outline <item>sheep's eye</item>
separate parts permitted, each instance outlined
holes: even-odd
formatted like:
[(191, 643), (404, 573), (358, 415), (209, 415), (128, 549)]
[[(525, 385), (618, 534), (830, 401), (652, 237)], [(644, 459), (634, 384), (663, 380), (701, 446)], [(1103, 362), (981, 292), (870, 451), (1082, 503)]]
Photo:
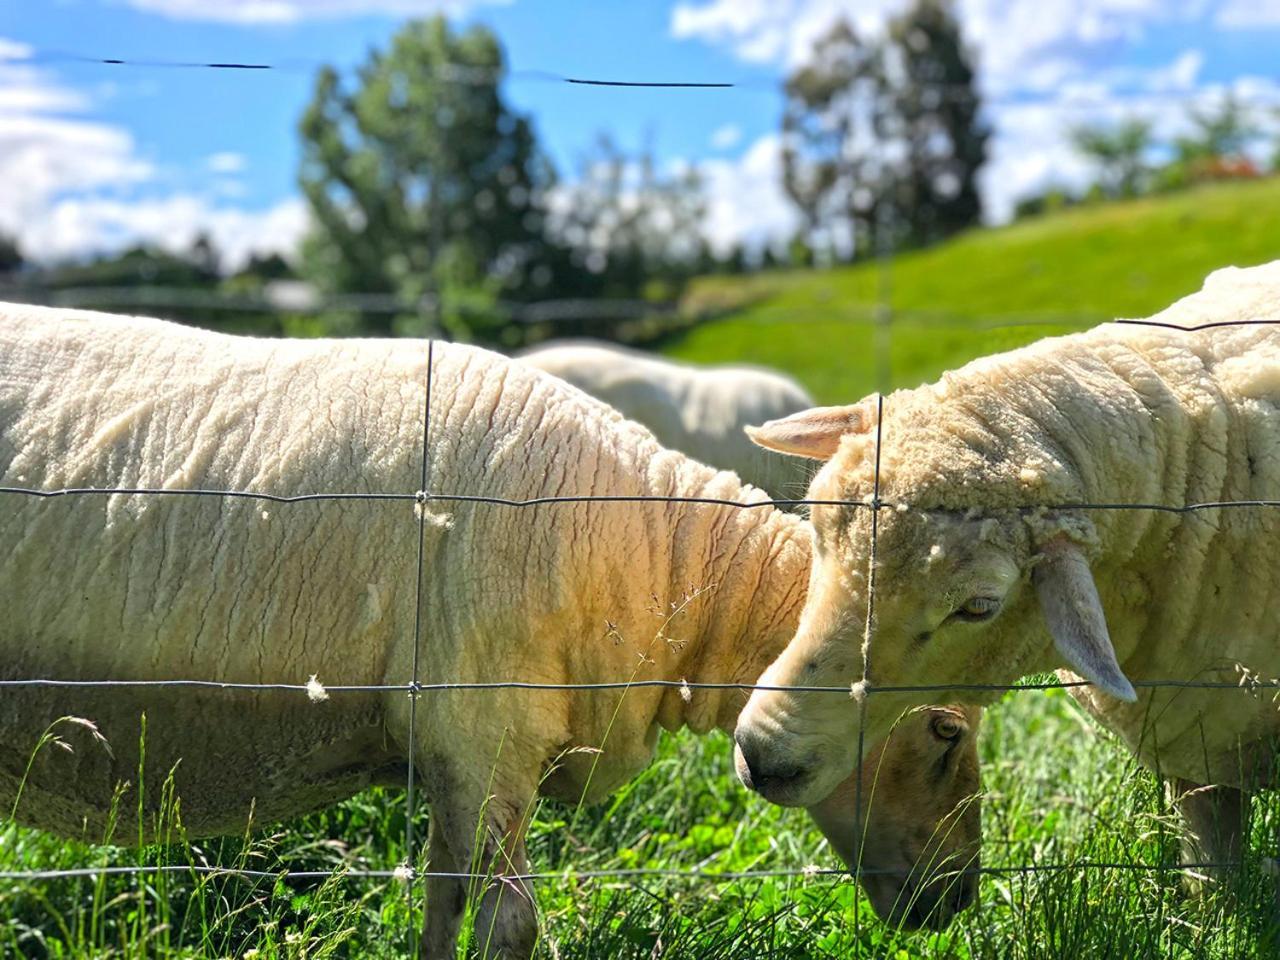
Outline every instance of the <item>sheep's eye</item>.
[(972, 597), (954, 611), (953, 616), (961, 621), (972, 622), (987, 620), (995, 616), (1000, 608), (1000, 602), (997, 598), (985, 597)]
[(931, 726), (932, 732), (941, 739), (948, 741), (955, 741), (962, 732), (963, 726), (958, 718), (946, 715), (942, 715), (933, 719)]

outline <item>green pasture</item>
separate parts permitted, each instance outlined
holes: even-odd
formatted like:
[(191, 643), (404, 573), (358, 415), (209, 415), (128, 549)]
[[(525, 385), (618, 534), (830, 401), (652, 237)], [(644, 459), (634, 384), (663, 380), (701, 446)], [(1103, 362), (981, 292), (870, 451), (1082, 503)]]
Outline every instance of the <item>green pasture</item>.
[[(914, 386), (970, 359), (1119, 317), (1145, 317), (1198, 288), (1206, 274), (1223, 265), (1249, 266), (1280, 258), (1280, 177), (1254, 182), (1214, 185), (1174, 195), (1075, 209), (1002, 228), (973, 231), (939, 247), (894, 258), (886, 271), (873, 262), (833, 270), (777, 272), (744, 277), (707, 277), (693, 283), (686, 306), (718, 316), (663, 345), (664, 353), (693, 362), (750, 362), (781, 368), (800, 378), (822, 403), (849, 402), (881, 387)], [(887, 353), (888, 383), (877, 382), (878, 364)], [(875, 309), (884, 300), (892, 307), (886, 316)]]

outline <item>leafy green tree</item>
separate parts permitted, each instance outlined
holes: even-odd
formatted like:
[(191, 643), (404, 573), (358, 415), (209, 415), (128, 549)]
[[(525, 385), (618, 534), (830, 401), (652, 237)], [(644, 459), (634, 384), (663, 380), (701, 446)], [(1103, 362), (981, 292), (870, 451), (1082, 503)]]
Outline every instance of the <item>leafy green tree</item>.
[(875, 46), (865, 43), (847, 20), (840, 19), (815, 43), (810, 61), (792, 73), (784, 83), (785, 103), (782, 125), (783, 188), (801, 213), (805, 233), (814, 250), (831, 259), (847, 259), (860, 249), (874, 247), (884, 174), (882, 157), (877, 145), (884, 133), (887, 92), (881, 53)]
[[(455, 33), (441, 17), (406, 23), (385, 52), (372, 51), (349, 87), (331, 67), (320, 70), (300, 125), (303, 153), (299, 179), (315, 225), (304, 243), (302, 272), (325, 292), (386, 292), (429, 307), (455, 335), (484, 340), (498, 338), (505, 322), (495, 300), (529, 298), (552, 287), (553, 274), (544, 237), (543, 199), (555, 176), (536, 143), (531, 121), (508, 106), (499, 89), (506, 67), (497, 37), (482, 26)], [(423, 332), (425, 317), (409, 313), (400, 318), (372, 314), (359, 318), (360, 328), (378, 333)]]
[(691, 275), (708, 259), (707, 245), (702, 233), (705, 205), (700, 175), (692, 166), (668, 174), (659, 170), (648, 148), (629, 155), (608, 136), (600, 136), (593, 150), (584, 157), (577, 181), (564, 187), (552, 221), (553, 237), (568, 250), (574, 267), (588, 275), (579, 281), (579, 294), (617, 298), (672, 299)]
[(890, 136), (901, 144), (902, 164), (889, 176), (898, 232), (895, 245), (919, 246), (935, 242), (980, 221), (982, 206), (977, 177), (986, 160), (990, 130), (980, 116), (981, 106), (973, 57), (966, 46), (951, 0), (919, 0), (889, 24), (887, 58), (891, 83)]
[(1178, 159), (1185, 162), (1207, 159), (1242, 157), (1248, 144), (1259, 135), (1260, 130), (1247, 107), (1234, 93), (1228, 93), (1217, 105), (1205, 108), (1190, 107), (1187, 114), (1192, 127), (1192, 135), (1176, 139), (1175, 148)]
[(1145, 119), (1134, 117), (1122, 121), (1114, 126), (1090, 125), (1076, 126), (1069, 131), (1070, 139), (1076, 150), (1092, 161), (1099, 171), (1099, 186), (1107, 197), (1130, 197), (1145, 192), (1150, 180), (1151, 170), (1147, 158), (1152, 145), (1151, 124)]
[(42, 284), (52, 289), (87, 288), (120, 288), (122, 297), (131, 288), (173, 288), (187, 291), (214, 290), (220, 277), (210, 261), (216, 262), (216, 254), (210, 253), (211, 246), (203, 250), (192, 249), (188, 254), (174, 253), (146, 244), (139, 244), (120, 251), (102, 255), (84, 262), (72, 262), (49, 268), (42, 275)]
[(977, 177), (986, 158), (990, 131), (982, 119), (975, 64), (965, 44), (950, 0), (917, 0), (904, 14), (892, 20), (883, 45), (864, 42), (849, 23), (841, 19), (815, 44), (810, 61), (787, 78), (783, 123), (783, 185), (802, 215), (807, 240), (828, 259), (842, 259), (889, 248), (930, 244), (978, 221), (982, 209)]
[(229, 278), (224, 286), (235, 289), (248, 290), (256, 289), (271, 281), (290, 279), (295, 276), (294, 269), (285, 258), (278, 253), (251, 253), (246, 263)]
[(235, 286), (226, 286), (220, 272), (221, 257), (209, 237), (201, 235), (186, 252), (174, 253), (144, 243), (81, 262), (71, 262), (45, 268), (31, 276), (30, 283), (52, 302), (92, 309), (153, 315), (171, 320), (228, 332), (277, 335), (284, 331), (280, 319), (273, 311), (234, 303), (234, 296), (245, 291)]

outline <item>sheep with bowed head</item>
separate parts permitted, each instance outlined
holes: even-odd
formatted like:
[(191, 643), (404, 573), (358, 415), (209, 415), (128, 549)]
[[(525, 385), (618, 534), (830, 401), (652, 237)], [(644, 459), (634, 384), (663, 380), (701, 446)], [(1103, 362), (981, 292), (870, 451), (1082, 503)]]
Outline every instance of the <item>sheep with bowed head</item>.
[[(527, 872), (524, 837), (535, 796), (599, 800), (648, 765), (659, 729), (731, 730), (745, 694), (698, 681), (749, 685), (794, 634), (808, 585), (812, 532), (800, 518), (764, 505), (762, 492), (657, 444), (650, 432), (555, 378), (475, 347), (435, 344), (426, 455), (432, 492), (465, 496), (420, 498), (428, 345), (376, 340), (270, 340), (225, 336), (149, 319), (0, 304), (0, 510), (0, 680), (175, 681), (297, 685), (298, 690), (129, 686), (12, 686), (0, 700), (0, 806), (26, 824), (78, 837), (106, 836), (116, 805), (138, 810), (144, 840), (171, 772), (189, 835), (233, 834), (331, 804), (375, 783), (399, 784), (413, 763), (430, 809), (425, 955), (451, 956), (472, 892), (480, 941), (496, 956), (527, 956), (538, 932), (531, 894), (516, 877)], [(941, 923), (972, 898), (973, 878), (945, 875), (977, 856), (973, 716), (940, 706), (908, 716), (867, 769), (861, 793), (878, 801), (858, 812), (846, 777), (814, 802), (838, 852), (877, 875), (867, 883), (878, 909), (907, 923)], [(623, 689), (444, 689), (406, 695), (416, 663), (419, 683), (636, 683)], [(75, 751), (32, 751), (50, 722), (69, 714), (94, 720), (110, 751), (81, 726), (66, 734)], [(521, 501), (571, 494), (632, 498), (517, 507), (465, 498)], [(260, 498), (189, 495), (202, 489), (305, 499), (264, 508)], [(473, 885), (458, 876), (474, 869), (497, 878)], [(26, 496), (13, 489), (82, 492), (51, 497)], [(324, 684), (398, 689), (327, 691)], [(145, 713), (145, 766), (140, 761), (140, 717)]]
[[(816, 543), (811, 586), (796, 636), (761, 678), (762, 685), (852, 684), (866, 677), (870, 688), (938, 684), (1008, 684), (1027, 674), (1058, 668), (1093, 682), (1076, 698), (1144, 762), (1173, 781), (1188, 821), (1195, 856), (1223, 863), (1238, 857), (1241, 811), (1247, 791), (1269, 782), (1280, 716), (1269, 690), (1237, 686), (1243, 677), (1273, 681), (1280, 673), (1280, 509), (1213, 503), (1280, 499), (1280, 264), (1217, 271), (1194, 293), (1143, 323), (1118, 322), (974, 362), (932, 384), (886, 396), (880, 423), (874, 399), (850, 407), (813, 410), (767, 424), (753, 433), (763, 446), (826, 462), (809, 490), (814, 499), (858, 502), (813, 508)], [(855, 768), (860, 733), (873, 744), (902, 709), (928, 695), (905, 691), (869, 693), (863, 711), (850, 704), (763, 690), (753, 693), (736, 726), (737, 763), (744, 780), (778, 803), (816, 803)], [(1161, 680), (1211, 682), (1209, 687), (1134, 684)], [(873, 562), (876, 601), (869, 631), (867, 611)], [(873, 494), (886, 505), (873, 518)]]

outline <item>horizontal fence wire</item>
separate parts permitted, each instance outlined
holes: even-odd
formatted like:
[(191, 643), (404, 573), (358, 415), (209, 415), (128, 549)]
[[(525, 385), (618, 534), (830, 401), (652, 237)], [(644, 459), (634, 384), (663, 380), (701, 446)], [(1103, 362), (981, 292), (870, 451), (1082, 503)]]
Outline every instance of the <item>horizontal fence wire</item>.
[[(817, 866), (735, 871), (718, 871), (701, 868), (630, 868), (533, 872), (512, 874), (432, 871), (412, 871), (406, 868), (379, 870), (336, 868), (332, 870), (274, 871), (201, 865), (164, 865), (109, 866), (25, 871), (0, 871), (0, 880), (48, 880), (117, 875), (189, 874), (250, 879), (291, 879), (324, 880), (333, 878), (418, 880), (428, 878), (506, 882), (661, 878), (724, 882), (750, 881), (778, 878), (850, 878), (856, 874), (847, 869)], [(945, 878), (964, 876), (1008, 875), (1086, 870), (1128, 870), (1142, 872), (1239, 869), (1240, 861), (1147, 863), (1140, 862), (1083, 860), (1075, 862), (997, 866), (976, 866), (943, 871), (933, 875)], [(902, 876), (906, 871), (893, 868), (862, 868), (855, 876)]]
[[(429, 296), (411, 300), (386, 292), (356, 292), (329, 294), (311, 289), (273, 292), (270, 286), (260, 293), (228, 293), (201, 287), (126, 286), (55, 287), (10, 281), (0, 281), (0, 296), (33, 305), (73, 308), (110, 306), (276, 314), (310, 314), (356, 312), (370, 314), (412, 314), (438, 319), (446, 309), (436, 298)], [(680, 302), (631, 299), (556, 298), (523, 302), (496, 299), (474, 308), (465, 303), (449, 304), (448, 309), (462, 313), (498, 311), (514, 322), (530, 324), (569, 320), (603, 320), (640, 319), (667, 314), (693, 323), (708, 316), (709, 309), (682, 309)], [(927, 323), (978, 330), (1109, 323), (1193, 332), (1224, 327), (1270, 325), (1276, 321), (1259, 319), (1211, 322), (1187, 326), (1143, 319), (1111, 319), (1095, 311), (1017, 311), (972, 317), (961, 311), (928, 308), (900, 307), (895, 312), (894, 322)], [(882, 323), (881, 308), (874, 303), (832, 304), (830, 315), (803, 323)], [(768, 300), (766, 295), (736, 306)], [(755, 318), (760, 323), (776, 322), (766, 318)]]
[[(800, 506), (831, 506), (867, 509), (917, 510), (933, 512), (969, 512), (972, 508), (917, 507), (907, 502), (833, 499), (778, 498), (744, 502), (712, 497), (645, 495), (570, 495), (513, 499), (482, 495), (427, 493), (314, 493), (295, 495), (279, 495), (247, 490), (222, 490), (167, 488), (125, 488), (91, 487), (49, 489), (3, 486), (0, 495), (26, 496), (45, 499), (84, 496), (130, 496), (205, 497), (258, 500), (283, 504), (328, 501), (395, 501), (475, 503), (518, 508), (559, 504), (590, 503), (660, 503), (726, 506), (743, 509)], [(1280, 507), (1280, 500), (1254, 499), (1203, 502), (1179, 505), (1135, 502), (1099, 503), (1079, 502), (1021, 505), (989, 510), (1043, 511), (1047, 510), (1152, 511), (1183, 514), (1216, 509)]]
[[(410, 314), (439, 320), (447, 310), (461, 314), (503, 313), (512, 322), (534, 324), (577, 319), (624, 320), (674, 314), (678, 306), (675, 302), (629, 298), (555, 298), (529, 301), (491, 300), (475, 306), (462, 302), (444, 304), (431, 295), (413, 299), (385, 292), (349, 292), (330, 294), (309, 288), (299, 289), (293, 285), (302, 281), (282, 281), (289, 286), (278, 288), (269, 285), (260, 293), (232, 293), (201, 287), (113, 286), (57, 287), (11, 279), (0, 283), (0, 297), (13, 298), (36, 305), (73, 308), (83, 306), (141, 307), (166, 309), (278, 314), (356, 313), (393, 315)], [(693, 321), (701, 315), (695, 311), (682, 315)]]
[[(316, 680), (307, 684), (236, 682), (190, 679), (156, 680), (94, 680), (43, 678), (0, 679), (0, 689), (24, 687), (74, 688), (200, 688), (217, 690), (294, 692), (314, 696), (323, 694), (403, 692), (415, 694), (452, 691), (512, 689), (558, 691), (600, 691), (660, 688), (684, 691), (705, 690), (783, 692), (852, 695), (850, 686), (757, 684), (733, 682), (667, 680), (626, 680), (572, 683), (521, 681), (474, 681), (416, 682), (392, 684), (327, 684)], [(1001, 684), (963, 683), (904, 685), (858, 685), (857, 695), (935, 692), (1006, 692), (1066, 689), (1094, 686), (1089, 680)], [(1239, 681), (1156, 680), (1133, 680), (1132, 685), (1138, 688), (1165, 688), (1239, 690), (1280, 689), (1280, 679), (1250, 678)]]
[[(1201, 89), (1157, 90), (1136, 85), (1116, 85), (1102, 95), (1088, 90), (1071, 91), (1065, 98), (1058, 88), (1008, 91), (976, 90), (972, 84), (929, 82), (928, 95), (936, 101), (1015, 107), (1052, 105), (1064, 109), (1095, 110), (1108, 103), (1144, 103), (1195, 102), (1231, 94), (1241, 101), (1268, 104), (1280, 102), (1280, 94), (1266, 85), (1254, 84), (1237, 89), (1220, 85)], [(527, 81), (611, 89), (636, 88), (676, 90), (732, 90), (779, 92), (785, 85), (776, 78), (744, 76), (731, 79), (628, 79), (578, 76), (543, 68), (477, 66), (460, 63), (437, 63), (420, 71), (424, 78), (457, 85), (490, 86), (506, 81)], [(0, 56), (0, 63), (73, 64), (111, 67), (218, 71), (257, 74), (310, 72), (336, 66), (322, 59), (286, 58), (269, 62), (236, 58), (180, 59), (146, 56), (118, 56), (48, 48), (28, 48)], [(1260, 81), (1276, 82), (1280, 77), (1266, 73), (1253, 76)], [(354, 65), (338, 65), (337, 69), (351, 69)]]
[[(259, 293), (234, 293), (201, 287), (121, 286), (56, 287), (0, 277), (0, 299), (43, 306), (88, 309), (112, 308), (259, 314), (272, 316), (353, 313), (380, 315), (412, 315), (436, 323), (444, 318), (445, 308), (431, 296), (411, 300), (383, 292), (352, 292), (329, 294), (314, 290), (274, 289), (270, 283)], [(570, 321), (593, 322), (665, 319), (691, 325), (735, 309), (768, 302), (767, 294), (731, 304), (684, 305), (679, 302), (626, 299), (557, 298), (524, 302), (499, 300), (477, 306), (450, 302), (448, 310), (460, 315), (498, 313), (514, 324), (534, 325)], [(985, 331), (1032, 327), (1068, 327), (1093, 326), (1111, 319), (1097, 312), (1014, 311), (975, 318), (962, 312), (916, 307), (897, 310), (894, 323)], [(786, 319), (786, 323), (860, 325), (872, 327), (885, 323), (882, 308), (872, 303), (833, 303), (820, 319)], [(752, 315), (738, 320), (751, 326), (780, 322), (767, 316)], [(838, 300), (838, 291), (821, 289), (817, 295)]]

